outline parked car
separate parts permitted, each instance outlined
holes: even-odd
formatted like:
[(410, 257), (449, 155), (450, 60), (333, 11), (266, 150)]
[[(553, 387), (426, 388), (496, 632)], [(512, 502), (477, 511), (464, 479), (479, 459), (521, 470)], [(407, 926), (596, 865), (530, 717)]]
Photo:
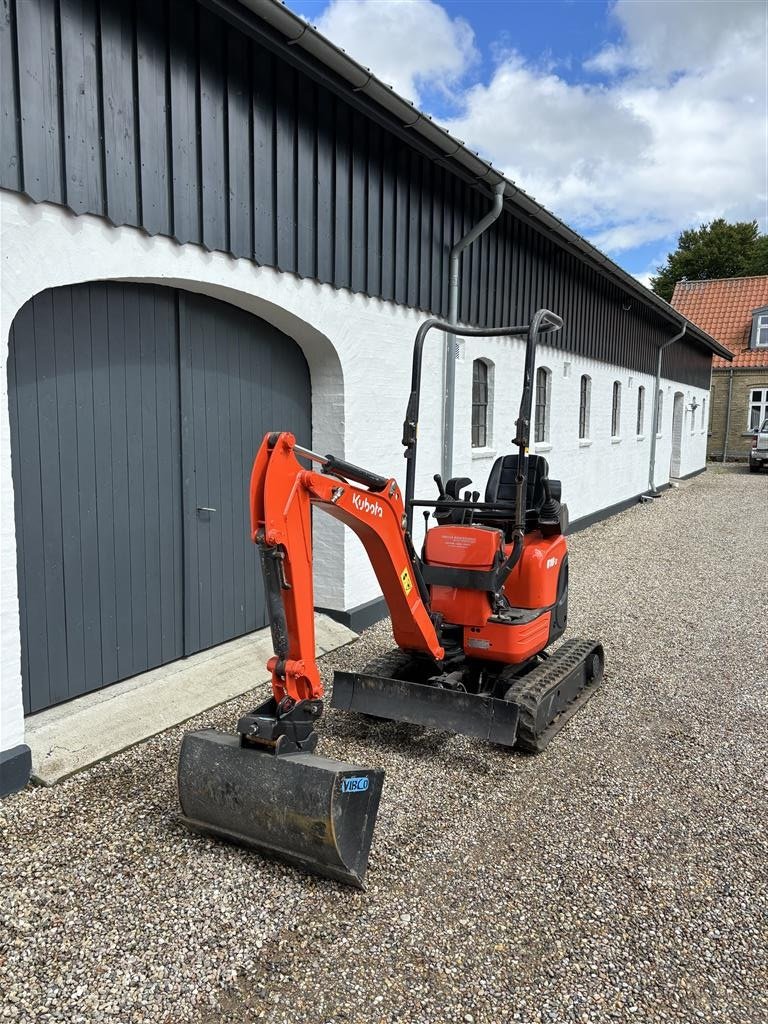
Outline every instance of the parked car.
[(768, 467), (768, 418), (766, 418), (761, 425), (753, 438), (749, 461), (749, 466), (750, 472), (756, 472), (763, 468)]

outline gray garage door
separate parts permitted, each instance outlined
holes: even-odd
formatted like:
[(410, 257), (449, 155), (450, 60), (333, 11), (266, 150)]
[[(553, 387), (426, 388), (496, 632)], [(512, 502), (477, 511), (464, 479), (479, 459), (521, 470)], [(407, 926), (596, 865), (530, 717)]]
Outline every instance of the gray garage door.
[(266, 619), (256, 552), (248, 537), (247, 488), (253, 455), (267, 429), (290, 429), (307, 445), (310, 441), (310, 385), (307, 364), (294, 342), (264, 322), (236, 308), (202, 296), (154, 286), (96, 283), (47, 291), (35, 297), (16, 316), (10, 338), (9, 383), (25, 710), (31, 713), (261, 627)]

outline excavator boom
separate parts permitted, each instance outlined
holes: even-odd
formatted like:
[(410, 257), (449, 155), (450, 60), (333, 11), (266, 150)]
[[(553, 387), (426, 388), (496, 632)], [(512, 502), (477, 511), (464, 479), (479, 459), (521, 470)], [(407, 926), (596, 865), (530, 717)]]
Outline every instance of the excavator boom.
[[(179, 791), (184, 821), (189, 827), (247, 846), (347, 884), (362, 887), (383, 783), (383, 772), (316, 756), (315, 723), (322, 713), (323, 689), (315, 654), (311, 506), (317, 506), (352, 529), (362, 540), (391, 613), (394, 638), (402, 648), (439, 662), (444, 653), (418, 583), (404, 530), (405, 510), (397, 483), (331, 457), (321, 457), (298, 447), (291, 433), (267, 434), (255, 458), (250, 485), (251, 534), (260, 551), (274, 652), (267, 666), (272, 676), (272, 697), (238, 722), (238, 737), (208, 729), (184, 735), (179, 764)], [(322, 474), (300, 465), (297, 453), (325, 466)]]

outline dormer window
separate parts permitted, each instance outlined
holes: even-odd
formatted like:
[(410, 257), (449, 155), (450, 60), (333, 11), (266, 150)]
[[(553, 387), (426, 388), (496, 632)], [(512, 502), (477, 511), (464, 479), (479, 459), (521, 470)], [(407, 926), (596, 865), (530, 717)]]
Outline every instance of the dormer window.
[(761, 348), (768, 348), (768, 306), (753, 311), (752, 318), (752, 329), (750, 341), (750, 348), (754, 349)]

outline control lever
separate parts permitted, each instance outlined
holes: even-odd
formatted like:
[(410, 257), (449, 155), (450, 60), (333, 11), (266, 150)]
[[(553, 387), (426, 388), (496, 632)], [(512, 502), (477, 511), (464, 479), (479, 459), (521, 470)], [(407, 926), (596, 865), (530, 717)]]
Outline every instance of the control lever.
[[(474, 491), (471, 496), (471, 500), (474, 506), (479, 500), (480, 496), (480, 491)], [(474, 507), (470, 511), (468, 525), (473, 525), (474, 517), (476, 510)]]
[(425, 523), (425, 534), (429, 531), (429, 522), (430, 514), (429, 510), (424, 510), (423, 515)]
[(438, 472), (433, 478), (438, 488), (440, 498), (446, 498), (446, 493), (441, 476)]

